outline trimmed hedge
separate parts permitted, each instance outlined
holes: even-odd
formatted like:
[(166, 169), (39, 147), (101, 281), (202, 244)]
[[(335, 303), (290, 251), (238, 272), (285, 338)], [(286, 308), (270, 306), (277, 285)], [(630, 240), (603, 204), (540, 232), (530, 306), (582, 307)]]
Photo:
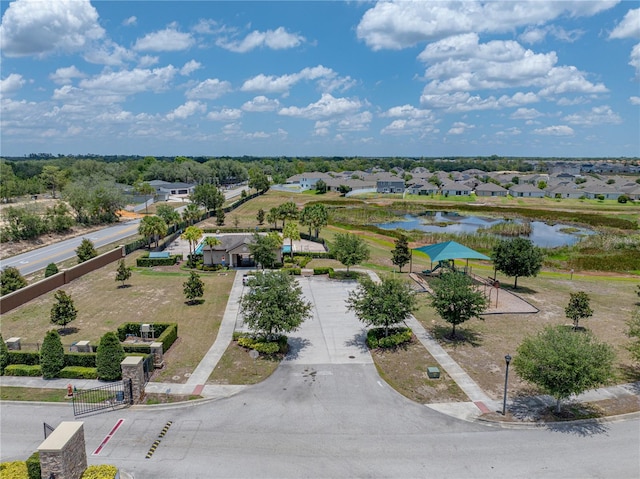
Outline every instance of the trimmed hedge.
[(57, 377), (59, 378), (72, 379), (98, 379), (97, 371), (97, 367), (67, 366), (61, 370)]
[(137, 258), (136, 263), (136, 267), (143, 267), (166, 266), (172, 266), (176, 264), (178, 260), (182, 258), (180, 255), (172, 255), (168, 258), (150, 258), (147, 256)]
[(19, 376), (34, 377), (38, 377), (42, 376), (42, 370), (40, 365), (31, 365), (17, 364), (13, 364), (6, 367), (4, 373), (5, 376)]
[(40, 357), (39, 352), (23, 351), (9, 351), (8, 358), (9, 356), (9, 364), (35, 365), (39, 365), (40, 361)]
[(314, 275), (321, 275), (328, 274), (332, 274), (334, 271), (332, 267), (317, 267), (319, 268), (314, 268), (313, 271)]
[(81, 477), (81, 479), (115, 479), (118, 472), (117, 466), (109, 465), (90, 465), (84, 472)]
[(278, 353), (286, 353), (288, 350), (288, 344), (286, 335), (281, 335), (274, 341), (266, 341), (264, 337), (254, 337), (246, 333), (234, 333), (234, 339), (237, 340), (239, 346), (249, 349), (253, 349), (263, 354), (270, 355)]
[(41, 479), (41, 467), (40, 462), (39, 453), (40, 452), (36, 451), (27, 459), (26, 463), (29, 479)]
[(290, 267), (286, 268), (283, 268), (281, 271), (286, 273), (290, 275), (301, 275), (301, 268), (297, 267)]
[(131, 344), (127, 344), (121, 343), (124, 351), (129, 355), (147, 354), (151, 352), (150, 343)]
[[(153, 323), (152, 325), (157, 336), (155, 341), (163, 343), (163, 350), (164, 352), (168, 351), (171, 346), (178, 338), (178, 327), (177, 323)], [(117, 332), (118, 337), (121, 342), (125, 341), (128, 334), (131, 334), (138, 337), (141, 335), (140, 329), (141, 325), (140, 323), (125, 323), (118, 327)], [(126, 352), (149, 353), (150, 349), (149, 345), (146, 344), (142, 345), (122, 345)]]
[(94, 368), (96, 365), (96, 353), (67, 353), (63, 356), (65, 361), (64, 363), (65, 367), (79, 367)]
[(385, 349), (390, 348), (394, 348), (400, 345), (412, 341), (412, 330), (409, 328), (389, 328), (389, 335), (385, 336), (385, 328), (372, 328), (367, 333), (367, 345), (372, 349), (381, 348)]

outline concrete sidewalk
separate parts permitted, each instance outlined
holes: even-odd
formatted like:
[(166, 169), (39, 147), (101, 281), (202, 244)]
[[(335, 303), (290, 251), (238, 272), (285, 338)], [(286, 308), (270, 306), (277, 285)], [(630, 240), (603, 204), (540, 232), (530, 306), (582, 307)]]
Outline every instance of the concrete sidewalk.
[[(326, 289), (312, 287), (313, 278), (300, 278), (306, 298), (314, 303), (314, 319), (293, 337), (293, 356), (285, 360), (294, 362), (365, 363), (372, 361), (369, 353), (364, 346), (364, 334), (352, 336), (340, 334), (340, 326), (344, 329), (349, 321), (343, 320), (341, 325), (335, 322), (335, 318), (343, 318), (346, 313), (343, 304), (337, 305), (335, 299), (341, 297), (355, 285), (328, 284)], [(230, 294), (217, 337), (210, 349), (185, 384), (150, 382), (146, 385), (146, 392), (158, 394), (196, 396), (215, 399), (229, 397), (248, 387), (241, 385), (207, 385), (207, 380), (232, 340), (233, 331), (242, 327), (239, 303), (243, 293), (242, 275), (244, 271), (238, 269)], [(502, 410), (502, 401), (492, 400), (431, 336), (415, 318), (411, 317), (407, 323), (418, 339), (439, 364), (468, 396), (469, 402), (431, 404), (427, 406), (444, 414), (465, 420), (473, 420), (485, 413)], [(79, 389), (87, 389), (106, 384), (96, 380), (77, 380), (61, 379), (45, 380), (41, 378), (0, 376), (0, 387), (22, 387), (66, 390), (68, 383)], [(589, 391), (572, 399), (586, 402), (640, 395), (640, 382)], [(523, 419), (528, 409), (533, 411), (554, 404), (555, 400), (548, 396), (534, 396), (527, 398), (509, 398), (507, 409), (520, 412)], [(302, 343), (319, 346), (319, 350), (300, 348)], [(368, 272), (373, 279), (377, 279), (376, 273)], [(311, 334), (308, 339), (303, 333)]]

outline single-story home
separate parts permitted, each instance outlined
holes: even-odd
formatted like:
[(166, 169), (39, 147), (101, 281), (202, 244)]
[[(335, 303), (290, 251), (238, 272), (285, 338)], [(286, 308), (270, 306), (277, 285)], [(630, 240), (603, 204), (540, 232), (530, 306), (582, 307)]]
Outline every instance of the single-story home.
[(156, 191), (155, 195), (157, 199), (165, 201), (171, 196), (175, 196), (186, 197), (193, 193), (196, 185), (195, 184), (179, 182), (168, 182), (160, 180), (154, 180), (147, 182), (154, 187)]
[(509, 194), (514, 197), (530, 197), (541, 198), (545, 196), (545, 192), (542, 190), (531, 184), (525, 183), (527, 184), (520, 184), (514, 185), (509, 188)]
[(438, 187), (435, 185), (429, 182), (425, 183), (415, 184), (408, 187), (407, 190), (409, 194), (416, 195), (434, 195), (438, 193)]
[[(205, 235), (205, 236), (214, 236), (220, 241), (220, 245), (208, 246), (203, 241), (197, 249), (202, 252), (204, 264), (209, 266), (216, 265), (220, 265), (234, 267), (248, 267), (255, 266), (255, 262), (251, 254), (249, 246), (254, 242), (254, 233), (229, 233), (227, 234)], [(282, 248), (276, 249), (276, 261), (282, 262)]]
[(441, 185), (440, 190), (441, 194), (445, 196), (469, 196), (472, 192), (472, 188), (465, 183), (459, 182), (446, 181)]
[(476, 196), (489, 197), (506, 197), (508, 193), (506, 189), (501, 186), (494, 183), (489, 182), (487, 183), (481, 183), (476, 186), (475, 190)]

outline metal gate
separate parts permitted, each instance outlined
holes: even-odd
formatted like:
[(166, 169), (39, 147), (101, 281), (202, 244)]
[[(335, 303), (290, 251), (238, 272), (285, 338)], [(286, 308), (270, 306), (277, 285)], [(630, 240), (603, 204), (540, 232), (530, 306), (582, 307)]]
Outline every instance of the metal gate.
[(132, 379), (126, 379), (90, 389), (74, 391), (72, 403), (73, 403), (74, 416), (84, 415), (107, 409), (113, 409), (121, 407), (126, 407), (133, 404)]
[(145, 358), (143, 362), (144, 380), (145, 384), (148, 383), (154, 371), (154, 355), (152, 354), (148, 354)]

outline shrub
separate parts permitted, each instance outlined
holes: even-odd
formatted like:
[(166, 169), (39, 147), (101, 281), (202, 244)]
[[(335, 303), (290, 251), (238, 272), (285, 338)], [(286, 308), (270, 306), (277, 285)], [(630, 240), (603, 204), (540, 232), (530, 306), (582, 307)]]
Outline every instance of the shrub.
[(96, 368), (96, 353), (66, 353), (64, 356), (64, 363), (65, 367), (76, 366), (83, 367)]
[(180, 257), (179, 255), (173, 255), (168, 258), (149, 258), (148, 256), (139, 258), (136, 259), (136, 266), (139, 267), (169, 266), (175, 265)]
[(412, 332), (410, 328), (391, 328), (389, 336), (385, 336), (385, 328), (372, 328), (367, 333), (367, 344), (371, 349), (382, 348), (386, 349), (390, 348), (394, 348), (400, 345), (411, 341), (412, 337)]
[(313, 259), (309, 256), (303, 256), (297, 255), (293, 257), (295, 262), (300, 268), (303, 268)]
[(56, 378), (61, 370), (64, 366), (64, 349), (59, 335), (57, 331), (53, 330), (46, 333), (40, 352), (40, 365), (42, 369), (42, 374), (44, 379), (49, 379)]
[(78, 263), (84, 262), (97, 256), (98, 254), (93, 243), (87, 238), (83, 238), (79, 246), (75, 251), (77, 255)]
[(15, 376), (34, 377), (38, 377), (43, 375), (42, 370), (40, 365), (29, 365), (17, 364), (13, 364), (6, 367), (4, 373), (5, 376)]
[(9, 462), (0, 463), (0, 477), (8, 479), (30, 479), (30, 475), (28, 473), (27, 464), (23, 461), (15, 461)]
[(112, 465), (91, 465), (86, 469), (80, 479), (115, 479), (119, 469)]
[(270, 355), (277, 353), (286, 353), (288, 349), (287, 337), (285, 335), (281, 335), (274, 341), (266, 341), (264, 337), (255, 338), (246, 333), (238, 333), (236, 336), (234, 333), (234, 339), (237, 340), (239, 346), (249, 349), (253, 349), (263, 354)]
[(301, 273), (301, 268), (297, 268), (291, 267), (289, 268), (283, 268), (282, 271), (290, 275), (298, 275), (298, 277)]
[(319, 268), (314, 268), (313, 273), (314, 271), (314, 275), (321, 275), (328, 274), (332, 274), (334, 270), (330, 267), (317, 267)]
[(4, 341), (1, 334), (0, 335), (0, 375), (4, 375), (4, 369), (9, 363), (9, 354), (8, 349), (5, 342)]
[(17, 268), (10, 266), (4, 268), (0, 274), (0, 294), (3, 295), (8, 294), (12, 292), (27, 286), (27, 281), (21, 274)]
[(22, 351), (8, 351), (9, 364), (35, 365), (40, 365), (40, 352)]
[(617, 201), (622, 204), (627, 203), (630, 199), (629, 197), (625, 195), (622, 195), (618, 197)]
[(59, 272), (59, 270), (56, 264), (54, 263), (49, 263), (46, 268), (45, 271), (45, 278), (47, 278)]
[(68, 366), (59, 371), (58, 378), (73, 379), (98, 379), (97, 368), (95, 367)]
[(26, 461), (26, 466), (28, 471), (28, 475), (29, 479), (41, 479), (41, 468), (40, 463), (39, 452), (35, 451)]
[(356, 271), (335, 271), (331, 270), (329, 273), (329, 278), (333, 279), (342, 280), (357, 280), (361, 273), (360, 273)]
[(277, 342), (257, 342), (253, 345), (253, 349), (261, 353), (269, 355), (274, 354), (278, 352), (280, 348)]
[(99, 379), (107, 381), (112, 381), (121, 379), (121, 368), (120, 364), (124, 358), (125, 354), (117, 335), (113, 332), (108, 332), (102, 336), (97, 352), (96, 361), (97, 372)]
[[(175, 323), (153, 323), (153, 325), (156, 337), (155, 341), (163, 343), (163, 351), (167, 352), (178, 337), (178, 325)], [(117, 334), (120, 341), (125, 341), (127, 335), (141, 336), (140, 327), (141, 327), (140, 323), (125, 323), (117, 328)], [(124, 347), (128, 350), (134, 352), (150, 352), (149, 345), (128, 345)]]

